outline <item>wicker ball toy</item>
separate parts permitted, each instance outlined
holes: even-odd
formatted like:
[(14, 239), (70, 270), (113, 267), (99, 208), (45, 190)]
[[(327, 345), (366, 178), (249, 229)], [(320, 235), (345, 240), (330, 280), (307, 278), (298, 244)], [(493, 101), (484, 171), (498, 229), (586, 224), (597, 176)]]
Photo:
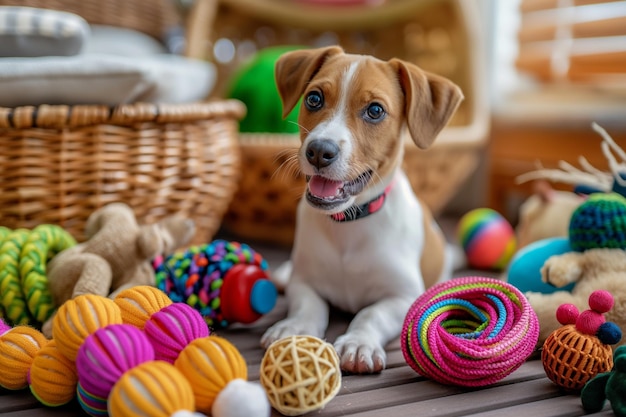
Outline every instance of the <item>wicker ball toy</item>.
[(42, 333), (31, 327), (20, 325), (6, 331), (0, 335), (0, 361), (1, 365), (0, 378), (0, 386), (12, 390), (18, 390), (28, 387), (28, 373), (36, 354), (49, 342)]
[(490, 278), (478, 277), (463, 277), (444, 282), (431, 287), (413, 303), (405, 319), (401, 336), (401, 347), (405, 360), (417, 373), (444, 384), (471, 387), (487, 386), (500, 380), (519, 368), (532, 353), (538, 340), (539, 330), (538, 318), (523, 294), (515, 287), (505, 282)]
[(76, 366), (80, 383), (83, 390), (94, 396), (102, 398), (108, 398), (112, 388), (125, 372), (145, 362), (155, 360), (154, 348), (144, 333), (136, 327), (126, 324), (113, 324), (97, 330), (87, 337), (79, 349), (76, 358)]
[(626, 249), (626, 198), (616, 193), (594, 193), (575, 210), (571, 217), (569, 227), (569, 236), (570, 244), (573, 250), (580, 251), (595, 248), (609, 248)]
[(174, 303), (153, 314), (149, 320), (145, 323), (144, 331), (148, 339), (154, 348), (156, 359), (165, 361), (173, 364), (183, 349), (189, 345), (189, 343), (196, 339), (208, 336), (210, 332), (205, 322), (199, 312), (189, 305), (182, 303)]
[(296, 416), (321, 409), (336, 396), (341, 387), (341, 373), (338, 355), (332, 345), (318, 338), (310, 336), (290, 336), (276, 341), (269, 346), (261, 362), (260, 381), (268, 396), (271, 404), (278, 412), (288, 416)]
[(622, 336), (620, 328), (612, 322), (606, 322), (603, 314), (611, 310), (613, 306), (613, 297), (609, 292), (602, 290), (593, 291), (589, 298), (590, 309), (579, 313), (576, 307), (571, 304), (564, 304), (558, 307), (556, 315), (557, 319), (563, 326), (551, 333), (544, 343), (542, 351), (542, 363), (547, 376), (558, 386), (568, 391), (576, 392), (581, 390), (588, 381), (598, 374), (610, 371), (613, 366), (613, 353), (610, 345), (618, 343)]
[(57, 343), (59, 349), (66, 357), (72, 361), (76, 361), (76, 356), (79, 349), (87, 337), (99, 329), (111, 324), (122, 324), (121, 310), (114, 301), (105, 297), (92, 294), (84, 294), (69, 300), (62, 304), (53, 320), (52, 334)]
[(108, 401), (108, 413), (111, 417), (160, 416), (167, 417), (175, 415), (190, 415), (195, 409), (195, 400), (193, 391), (190, 383), (179, 370), (171, 364), (161, 361), (150, 361), (142, 364), (126, 372), (114, 386)]
[(76, 394), (78, 378), (75, 364), (65, 357), (58, 349), (54, 338), (44, 346), (35, 356), (31, 365), (28, 376), (30, 389), (31, 393), (43, 404), (49, 407), (54, 407), (66, 404), (73, 400)]
[(244, 359), (236, 348), (227, 340), (218, 336), (210, 336), (194, 340), (181, 352), (174, 365), (185, 377), (191, 384), (195, 399), (197, 411), (209, 414), (215, 417), (245, 417), (249, 416), (268, 417), (270, 413), (270, 407), (264, 391), (259, 385), (247, 381), (247, 366)]
[(145, 324), (153, 314), (172, 304), (172, 300), (161, 290), (152, 286), (135, 286), (124, 290), (117, 294), (113, 301), (120, 307), (123, 322), (134, 326), (143, 330)]
[(216, 240), (208, 244), (193, 246), (182, 252), (178, 252), (164, 259), (158, 257), (153, 264), (155, 270), (157, 287), (166, 293), (173, 301), (187, 303), (199, 311), (210, 327), (224, 327), (233, 322), (251, 323), (270, 311), (275, 306), (278, 291), (268, 278), (266, 272), (268, 265), (261, 255), (245, 244), (220, 240)]

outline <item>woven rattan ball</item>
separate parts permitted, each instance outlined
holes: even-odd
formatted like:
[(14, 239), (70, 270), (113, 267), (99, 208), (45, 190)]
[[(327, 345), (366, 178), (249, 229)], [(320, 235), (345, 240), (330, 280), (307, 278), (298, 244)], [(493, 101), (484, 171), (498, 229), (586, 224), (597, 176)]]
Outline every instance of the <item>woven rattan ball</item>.
[(341, 386), (341, 374), (338, 355), (332, 345), (318, 338), (310, 336), (292, 336), (278, 340), (269, 346), (262, 360), (260, 374), (260, 381), (268, 395), (271, 405), (282, 414), (289, 416), (297, 416), (322, 408), (335, 397)]
[(545, 342), (542, 351), (542, 360), (545, 372), (554, 383), (568, 391), (580, 391), (588, 381), (598, 374), (610, 371), (613, 366), (613, 359), (612, 350), (610, 346), (600, 342), (596, 336), (581, 333), (577, 331), (575, 325), (571, 324), (562, 327), (554, 331)]

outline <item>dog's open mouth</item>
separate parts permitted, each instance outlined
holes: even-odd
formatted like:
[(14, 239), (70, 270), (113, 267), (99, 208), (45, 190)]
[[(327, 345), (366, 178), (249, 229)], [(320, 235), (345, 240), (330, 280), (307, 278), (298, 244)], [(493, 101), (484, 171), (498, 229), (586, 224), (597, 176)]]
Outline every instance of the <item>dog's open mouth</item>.
[(314, 175), (308, 178), (308, 185), (306, 195), (307, 200), (315, 207), (322, 210), (331, 210), (345, 203), (352, 197), (360, 193), (366, 186), (369, 182), (372, 176), (372, 171), (370, 170), (361, 174), (354, 179), (349, 181), (342, 181), (329, 179), (320, 175)]

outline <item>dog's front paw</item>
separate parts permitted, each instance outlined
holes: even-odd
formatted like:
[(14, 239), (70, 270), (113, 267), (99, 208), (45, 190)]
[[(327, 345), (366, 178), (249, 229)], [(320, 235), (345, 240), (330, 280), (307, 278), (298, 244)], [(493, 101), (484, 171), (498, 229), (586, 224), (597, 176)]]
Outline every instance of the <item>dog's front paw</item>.
[(301, 320), (294, 318), (287, 318), (278, 322), (269, 328), (264, 334), (261, 339), (261, 345), (265, 348), (267, 348), (274, 342), (285, 337), (296, 335), (308, 335), (318, 337), (322, 337), (319, 331), (308, 321)]
[(385, 368), (386, 360), (386, 354), (384, 348), (378, 344), (372, 342), (370, 338), (357, 336), (352, 334), (344, 334), (337, 339), (334, 345), (340, 359), (340, 365), (342, 370), (348, 372), (361, 374), (381, 372)]

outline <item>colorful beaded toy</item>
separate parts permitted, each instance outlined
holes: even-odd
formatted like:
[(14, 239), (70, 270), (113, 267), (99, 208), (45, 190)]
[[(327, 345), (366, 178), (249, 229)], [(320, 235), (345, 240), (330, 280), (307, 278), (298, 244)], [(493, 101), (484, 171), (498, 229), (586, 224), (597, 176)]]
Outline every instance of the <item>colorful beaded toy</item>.
[(484, 277), (463, 277), (444, 282), (432, 287), (415, 301), (405, 319), (401, 339), (401, 347), (405, 360), (417, 373), (445, 384), (473, 387), (485, 386), (495, 383), (519, 368), (532, 353), (538, 340), (539, 328), (537, 316), (521, 292), (506, 282)]
[(255, 321), (274, 307), (277, 297), (277, 291), (274, 285), (268, 280), (266, 272), (268, 265), (261, 255), (245, 244), (220, 240), (216, 240), (208, 244), (193, 246), (182, 252), (178, 252), (164, 259), (160, 257), (154, 261), (157, 287), (163, 291), (175, 302), (184, 302), (198, 310), (210, 327), (224, 327), (233, 322), (248, 323)]

